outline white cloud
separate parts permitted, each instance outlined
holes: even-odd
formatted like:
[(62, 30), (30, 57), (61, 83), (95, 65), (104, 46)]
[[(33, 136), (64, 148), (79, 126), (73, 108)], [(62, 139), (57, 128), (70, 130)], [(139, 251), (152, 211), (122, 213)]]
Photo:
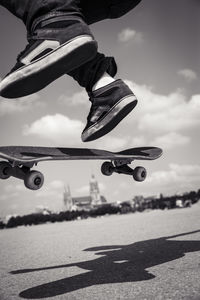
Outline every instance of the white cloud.
[[(81, 138), (81, 133), (85, 125), (81, 121), (69, 119), (68, 117), (61, 114), (54, 115), (49, 115), (45, 116), (29, 125), (25, 125), (23, 132), (24, 135), (33, 135), (52, 142), (52, 141), (59, 145), (63, 145), (69, 147), (72, 145), (75, 146), (80, 146)], [(94, 148), (106, 149), (112, 151), (117, 151), (123, 149), (127, 145), (129, 138), (127, 137), (120, 138), (109, 135), (89, 143), (85, 147)]]
[(13, 99), (11, 100), (5, 99), (2, 97), (0, 97), (0, 116), (2, 116), (10, 114), (20, 113), (26, 111), (28, 111), (36, 107), (40, 107), (45, 105), (45, 104), (39, 101), (38, 102), (39, 98), (38, 94), (34, 94), (29, 96), (17, 99)]
[[(166, 95), (161, 94), (154, 92), (153, 88), (145, 85), (140, 85), (128, 80), (125, 81), (135, 93), (139, 101), (134, 113), (128, 115), (122, 123), (122, 130), (121, 135), (116, 136), (109, 134), (86, 145), (86, 147), (105, 149), (112, 151), (118, 151), (125, 148), (141, 146), (142, 145), (157, 145), (166, 149), (170, 149), (179, 146), (187, 145), (190, 141), (189, 137), (185, 135), (185, 130), (198, 129), (200, 125), (200, 95), (194, 95), (189, 99), (179, 90)], [(85, 125), (79, 120), (74, 120), (61, 114), (45, 116), (31, 124), (25, 126), (23, 131), (24, 135), (34, 135), (61, 146), (79, 146), (81, 141), (81, 133)], [(74, 105), (82, 98), (83, 92), (74, 94), (71, 104)], [(134, 128), (134, 136), (130, 135), (130, 128)], [(63, 99), (64, 103), (67, 98)]]
[(141, 135), (142, 136), (137, 136), (133, 138), (132, 138), (130, 143), (131, 147), (140, 147), (142, 145), (147, 145), (147, 143), (148, 143), (146, 138), (145, 137)]
[(138, 129), (143, 132), (147, 133), (156, 134), (168, 134), (171, 132), (177, 132), (183, 130), (197, 128), (200, 126), (200, 95), (195, 95), (191, 97), (188, 101), (185, 96), (179, 90), (175, 92), (168, 95), (165, 95), (154, 93), (152, 88), (145, 85), (139, 85), (134, 83), (130, 81), (125, 81), (135, 93), (139, 101), (137, 108), (137, 114), (134, 115), (134, 120), (131, 115), (126, 120), (130, 122), (135, 122)]
[(170, 133), (162, 136), (160, 136), (156, 137), (152, 142), (152, 145), (157, 145), (162, 148), (166, 150), (169, 149), (176, 147), (181, 146), (187, 145), (190, 141), (190, 138), (186, 136), (173, 132)]
[(145, 137), (144, 135), (132, 137), (130, 136), (125, 136), (122, 138), (117, 138), (113, 136), (107, 136), (102, 139), (103, 140), (98, 140), (95, 142), (90, 143), (90, 147), (109, 150), (112, 151), (116, 152), (122, 150), (126, 148), (136, 147), (140, 147), (145, 145), (150, 146), (157, 146), (162, 148), (166, 150), (181, 146), (187, 145), (190, 141), (190, 138), (181, 134), (175, 132), (171, 132), (161, 136), (156, 136), (156, 137), (152, 139), (149, 137)]
[(95, 148), (104, 149), (112, 151), (118, 151), (122, 149), (127, 146), (129, 139), (129, 137), (126, 137), (120, 138), (109, 135), (107, 135), (95, 141), (89, 143), (89, 147), (91, 148)]
[(56, 114), (54, 115), (49, 115), (45, 116), (38, 120), (37, 120), (30, 125), (26, 125), (24, 128), (23, 133), (25, 135), (34, 135), (46, 140), (52, 141), (61, 145), (73, 145), (80, 142), (80, 136), (83, 129), (84, 125), (81, 121), (69, 119), (68, 117), (61, 114)]
[(62, 95), (58, 98), (58, 103), (64, 104), (65, 105), (76, 106), (83, 105), (90, 106), (89, 98), (87, 93), (84, 90), (73, 94), (72, 96)]
[(171, 193), (172, 193), (179, 190), (186, 191), (192, 188), (194, 188), (195, 185), (199, 185), (200, 171), (200, 165), (188, 165), (170, 164), (169, 166), (169, 170), (162, 171), (158, 171), (151, 174), (146, 180), (146, 184), (148, 184), (152, 186), (158, 186), (160, 191), (164, 188), (168, 189)]
[(190, 82), (191, 82), (197, 79), (197, 75), (196, 72), (190, 69), (183, 69), (178, 71), (178, 75), (182, 76), (183, 78)]
[(127, 42), (133, 40), (138, 43), (142, 42), (143, 40), (143, 38), (142, 33), (136, 31), (130, 28), (125, 28), (125, 29), (121, 31), (118, 35), (118, 38), (119, 42)]

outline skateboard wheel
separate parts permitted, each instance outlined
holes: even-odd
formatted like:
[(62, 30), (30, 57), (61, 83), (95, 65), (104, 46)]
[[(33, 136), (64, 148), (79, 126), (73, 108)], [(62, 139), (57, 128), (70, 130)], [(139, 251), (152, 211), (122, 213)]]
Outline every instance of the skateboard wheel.
[(27, 188), (33, 190), (37, 190), (41, 188), (44, 182), (44, 177), (42, 173), (38, 171), (33, 171), (35, 170), (28, 172), (25, 176), (24, 183)]
[(7, 162), (2, 162), (4, 161), (0, 162), (0, 179), (7, 179), (12, 175), (10, 175), (12, 168), (12, 166)]
[(135, 181), (141, 182), (145, 180), (147, 175), (147, 172), (145, 168), (143, 167), (136, 167), (133, 171), (133, 177)]
[(110, 162), (104, 162), (101, 167), (101, 171), (103, 175), (110, 176), (112, 175), (114, 171), (114, 167), (112, 163)]

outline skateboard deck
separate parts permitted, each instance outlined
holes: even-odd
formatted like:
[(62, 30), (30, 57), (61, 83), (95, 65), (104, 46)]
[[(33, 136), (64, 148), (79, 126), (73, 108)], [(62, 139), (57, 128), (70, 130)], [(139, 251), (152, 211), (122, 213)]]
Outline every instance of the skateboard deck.
[(5, 160), (0, 162), (0, 179), (6, 179), (12, 176), (24, 180), (25, 186), (30, 189), (37, 190), (43, 185), (44, 179), (43, 174), (38, 171), (31, 170), (32, 167), (38, 163), (43, 161), (64, 160), (109, 160), (109, 162), (104, 162), (101, 168), (102, 173), (108, 176), (115, 172), (130, 175), (137, 181), (143, 181), (146, 177), (146, 170), (142, 167), (138, 167), (133, 170), (127, 165), (136, 160), (154, 160), (158, 158), (162, 155), (162, 149), (155, 147), (147, 147), (133, 148), (118, 152), (113, 152), (99, 149), (79, 148), (66, 148), (44, 147), (14, 146), (9, 146), (5, 147), (0, 147), (0, 158)]

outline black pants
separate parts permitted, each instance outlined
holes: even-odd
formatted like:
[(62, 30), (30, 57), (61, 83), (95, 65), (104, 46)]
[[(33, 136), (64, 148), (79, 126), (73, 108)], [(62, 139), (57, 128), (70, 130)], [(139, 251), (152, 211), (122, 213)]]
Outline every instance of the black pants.
[[(63, 15), (74, 15), (82, 17), (88, 25), (105, 19), (114, 18), (118, 18), (134, 8), (142, 0), (0, 0), (0, 4), (6, 8), (12, 13), (23, 21), (26, 26), (28, 33), (31, 34), (31, 30), (32, 24), (36, 21), (44, 20), (50, 16)], [(96, 57), (84, 65), (73, 71), (68, 74), (74, 78), (78, 83), (89, 91), (91, 90), (93, 85), (97, 82), (104, 72), (108, 72), (112, 77), (117, 73), (117, 67), (113, 57), (107, 57), (103, 54), (97, 53)]]

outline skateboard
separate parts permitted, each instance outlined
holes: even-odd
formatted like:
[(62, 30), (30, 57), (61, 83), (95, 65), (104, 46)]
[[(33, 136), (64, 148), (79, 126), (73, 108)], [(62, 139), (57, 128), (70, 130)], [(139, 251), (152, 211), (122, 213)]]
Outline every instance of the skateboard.
[(55, 161), (64, 160), (109, 160), (102, 163), (101, 172), (108, 177), (114, 173), (130, 175), (133, 176), (133, 180), (141, 182), (144, 181), (147, 175), (147, 172), (145, 168), (140, 166), (133, 169), (127, 165), (131, 164), (135, 160), (154, 160), (158, 158), (162, 155), (162, 149), (155, 147), (149, 147), (133, 148), (118, 152), (112, 152), (98, 149), (76, 148), (66, 148), (44, 147), (16, 146), (9, 146), (5, 147), (0, 147), (0, 158), (4, 159), (0, 163), (0, 179), (7, 179), (10, 177), (14, 177), (23, 180), (26, 188), (33, 190), (37, 190), (41, 188), (44, 182), (44, 177), (42, 173), (31, 169), (40, 162), (57, 160)]

